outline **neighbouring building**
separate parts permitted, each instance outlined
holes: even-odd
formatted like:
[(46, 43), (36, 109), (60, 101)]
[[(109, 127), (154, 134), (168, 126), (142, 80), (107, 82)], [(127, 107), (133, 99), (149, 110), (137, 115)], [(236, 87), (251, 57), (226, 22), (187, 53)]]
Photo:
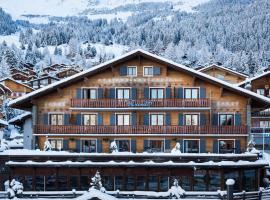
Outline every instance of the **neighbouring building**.
[(35, 89), (38, 89), (49, 85), (59, 80), (59, 78), (49, 75), (45, 74), (47, 75), (42, 76), (38, 78), (33, 79), (27, 83), (29, 84), (29, 85)]
[[(259, 160), (257, 155), (241, 154), (246, 151), (247, 143), (250, 135), (251, 115), (254, 110), (263, 110), (269, 107), (270, 99), (213, 77), (142, 50), (136, 50), (122, 56), (64, 79), (35, 91), (11, 102), (10, 106), (32, 112), (32, 128), (26, 130), (28, 135), (32, 135), (32, 146), (43, 150), (45, 141), (49, 141), (53, 149), (68, 151), (73, 153), (53, 153), (48, 157), (35, 152), (32, 156), (9, 157), (7, 165), (9, 169), (8, 176), (21, 178), (33, 190), (65, 190), (75, 187), (79, 182), (78, 189), (88, 188), (90, 178), (97, 169), (102, 172), (107, 190), (140, 190), (163, 191), (168, 189), (175, 177), (180, 180), (181, 186), (186, 189), (200, 191), (224, 189), (224, 180), (231, 178), (236, 179), (235, 191), (248, 191), (257, 190), (262, 183), (264, 172), (263, 167), (268, 164)], [(173, 155), (170, 150), (179, 144), (180, 154)], [(115, 150), (119, 153), (109, 153)]]
[(248, 75), (241, 73), (231, 69), (225, 67), (220, 65), (214, 64), (206, 67), (200, 68), (197, 70), (199, 71), (217, 78), (233, 84), (236, 84), (243, 81), (247, 78), (248, 78)]

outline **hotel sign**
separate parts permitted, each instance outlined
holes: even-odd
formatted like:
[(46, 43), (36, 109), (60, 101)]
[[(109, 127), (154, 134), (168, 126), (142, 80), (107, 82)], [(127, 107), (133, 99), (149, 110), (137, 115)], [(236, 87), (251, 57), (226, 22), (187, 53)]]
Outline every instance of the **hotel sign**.
[(133, 100), (129, 100), (131, 101), (128, 101), (127, 105), (130, 107), (149, 107), (153, 104), (152, 103), (151, 101), (146, 101), (142, 103), (137, 103)]

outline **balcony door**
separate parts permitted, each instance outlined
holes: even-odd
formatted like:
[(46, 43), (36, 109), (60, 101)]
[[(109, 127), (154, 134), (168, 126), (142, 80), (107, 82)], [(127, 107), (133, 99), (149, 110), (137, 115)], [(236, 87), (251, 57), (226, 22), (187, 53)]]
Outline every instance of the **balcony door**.
[(64, 115), (62, 114), (51, 114), (50, 113), (49, 118), (50, 125), (64, 125)]
[(156, 113), (158, 114), (150, 114), (150, 125), (153, 126), (163, 126), (164, 124), (164, 114), (160, 114)]
[(187, 99), (198, 99), (199, 97), (199, 88), (184, 88), (184, 98)]
[(150, 88), (150, 98), (153, 99), (164, 99), (164, 88)]
[(83, 88), (82, 91), (82, 95), (83, 99), (97, 99), (97, 89), (95, 88)]
[(117, 99), (130, 99), (130, 88), (117, 88), (116, 91), (116, 95)]
[(218, 143), (219, 145), (219, 153), (223, 154), (226, 153), (235, 153), (235, 140), (231, 139), (233, 140), (227, 139), (220, 139)]
[(223, 113), (225, 114), (219, 114), (219, 125), (222, 126), (233, 126), (235, 124), (234, 121), (234, 114), (229, 114)]
[(186, 126), (195, 126), (199, 125), (199, 114), (185, 114), (184, 117), (185, 117), (184, 120)]
[(116, 114), (116, 125), (119, 126), (127, 126), (131, 125), (131, 119), (130, 114)]

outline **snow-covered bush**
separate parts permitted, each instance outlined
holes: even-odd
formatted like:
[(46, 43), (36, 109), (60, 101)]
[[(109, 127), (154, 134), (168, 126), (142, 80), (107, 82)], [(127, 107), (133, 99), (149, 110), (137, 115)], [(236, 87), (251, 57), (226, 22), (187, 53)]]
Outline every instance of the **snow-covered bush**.
[(9, 180), (5, 181), (4, 186), (5, 184), (5, 190), (7, 191), (8, 195), (9, 198), (11, 199), (15, 197), (22, 197), (23, 191), (23, 187), (22, 183), (19, 183), (21, 182), (14, 180), (16, 179), (12, 179), (11, 183)]
[(253, 139), (254, 138), (251, 138), (247, 145), (247, 149), (246, 152), (249, 153), (260, 154), (260, 151), (255, 148), (256, 143), (255, 142)]
[(181, 146), (179, 142), (177, 142), (175, 146), (171, 151), (172, 154), (180, 154), (181, 152)]
[(113, 154), (114, 153), (118, 152), (118, 148), (115, 140), (111, 142), (110, 146), (110, 150)]
[(51, 144), (47, 138), (46, 141), (44, 143), (44, 151), (52, 151), (52, 147)]
[(180, 198), (184, 197), (185, 193), (185, 190), (180, 187), (182, 186), (179, 186), (178, 181), (179, 180), (175, 179), (173, 185), (169, 190), (170, 196), (175, 199), (176, 197), (176, 199), (180, 199)]
[(91, 182), (90, 184), (91, 188), (93, 188), (97, 190), (101, 190), (99, 191), (104, 192), (106, 191), (104, 187), (102, 185), (101, 177), (99, 171), (97, 171), (94, 177), (91, 178)]
[(9, 147), (7, 141), (5, 139), (1, 139), (3, 140), (0, 140), (0, 152), (2, 152), (9, 149)]

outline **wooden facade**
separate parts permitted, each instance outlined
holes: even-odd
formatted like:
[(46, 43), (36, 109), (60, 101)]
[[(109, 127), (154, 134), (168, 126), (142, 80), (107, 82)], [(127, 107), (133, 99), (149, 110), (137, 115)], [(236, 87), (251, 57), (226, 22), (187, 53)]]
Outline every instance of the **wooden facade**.
[[(66, 80), (61, 80), (52, 87), (48, 86), (24, 98), (10, 103), (13, 107), (32, 111), (34, 143), (42, 150), (45, 141), (49, 140), (55, 150), (63, 150), (72, 152), (103, 153), (110, 153), (110, 146), (114, 140), (117, 144), (118, 151), (138, 153), (146, 152), (150, 153), (155, 152), (169, 153), (174, 146), (179, 142), (182, 153), (229, 153), (238, 154), (245, 151), (249, 134), (250, 122), (249, 117), (253, 109), (256, 109), (269, 106), (270, 100), (255, 95), (245, 90), (208, 76), (185, 67), (163, 59), (142, 50), (137, 50), (112, 61), (90, 69), (84, 73), (74, 75)], [(111, 171), (113, 173), (118, 170), (122, 172), (129, 173), (128, 169), (118, 168)], [(166, 173), (171, 174), (169, 168)]]

